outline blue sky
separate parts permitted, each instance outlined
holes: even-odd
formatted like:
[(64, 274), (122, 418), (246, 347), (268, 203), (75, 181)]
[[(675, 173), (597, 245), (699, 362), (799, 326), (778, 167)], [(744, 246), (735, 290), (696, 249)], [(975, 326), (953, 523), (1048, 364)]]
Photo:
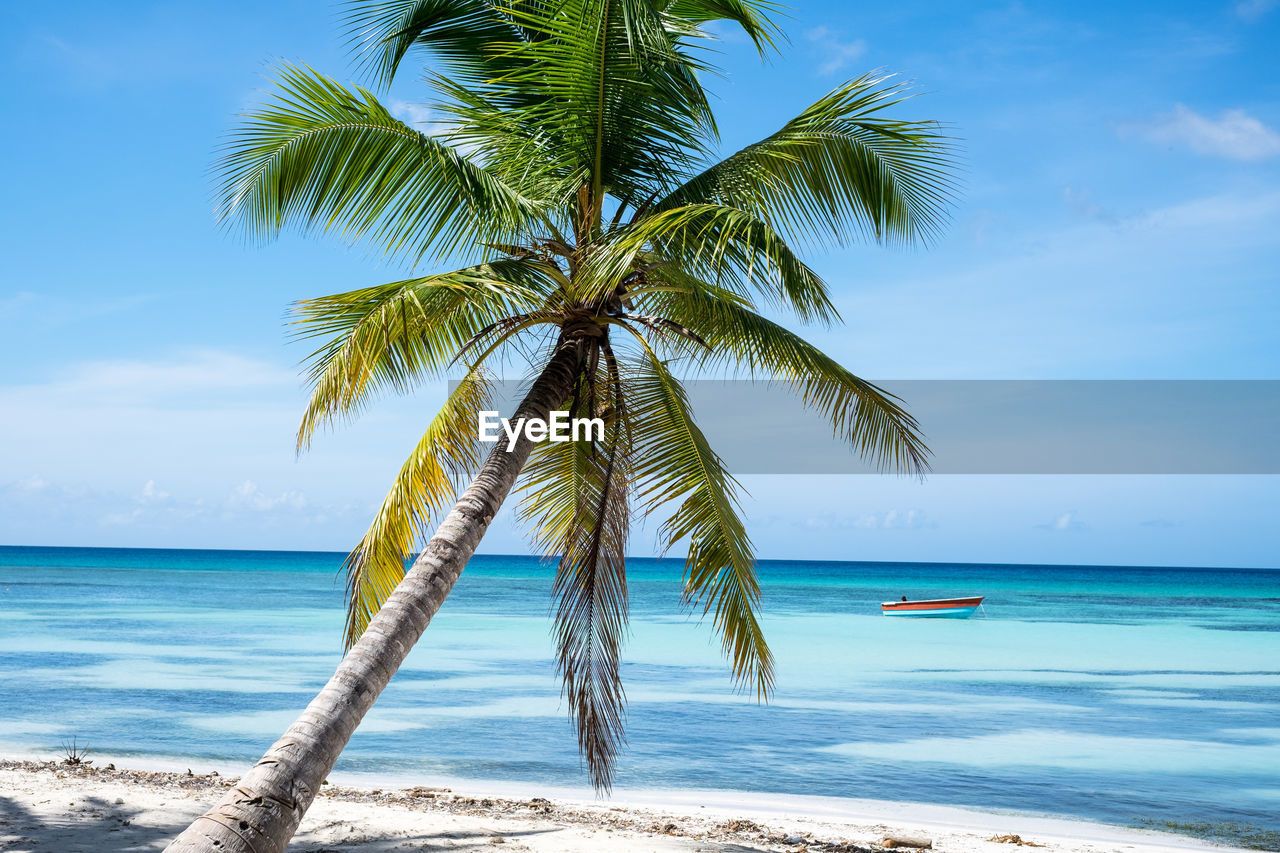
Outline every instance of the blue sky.
[[(260, 98), (273, 61), (301, 61), (347, 81), (353, 73), (333, 8), (319, 3), (5, 4), (1, 13), (4, 203), (0, 210), (0, 543), (344, 549), (353, 543), (442, 391), (429, 385), (413, 398), (388, 401), (295, 459), (291, 437), (304, 396), (295, 365), (306, 353), (286, 339), (283, 316), (291, 300), (395, 279), (406, 269), (327, 237), (291, 234), (262, 247), (220, 230), (212, 218), (209, 165), (235, 114)], [(728, 79), (714, 82), (726, 151), (762, 136), (846, 78), (877, 67), (905, 74), (926, 94), (901, 109), (904, 117), (941, 119), (964, 141), (964, 189), (948, 234), (927, 251), (857, 247), (812, 259), (832, 284), (846, 326), (810, 337), (868, 378), (1279, 378), (1280, 160), (1280, 1), (1230, 0), (1219, 3), (802, 3), (790, 10), (790, 45), (763, 65), (739, 38), (723, 41)], [(751, 526), (761, 555), (775, 557), (1280, 566), (1275, 477), (935, 477), (923, 484), (889, 477), (747, 477)], [(385, 97), (406, 120), (430, 122), (425, 91), (409, 76)], [(482, 550), (523, 552), (524, 540), (501, 518)], [(653, 537), (641, 530), (632, 550), (649, 554)]]

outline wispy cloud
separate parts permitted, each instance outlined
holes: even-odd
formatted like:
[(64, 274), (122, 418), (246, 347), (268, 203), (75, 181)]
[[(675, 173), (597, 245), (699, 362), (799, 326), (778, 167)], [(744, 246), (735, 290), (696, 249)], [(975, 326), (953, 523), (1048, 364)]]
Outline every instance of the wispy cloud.
[(266, 493), (254, 481), (246, 480), (233, 490), (227, 502), (229, 507), (237, 509), (248, 509), (260, 512), (271, 511), (281, 507), (304, 509), (308, 504), (307, 498), (296, 490), (287, 490), (274, 495)]
[(21, 65), (57, 85), (68, 85), (78, 89), (96, 91), (119, 87), (146, 89), (183, 86), (188, 79), (199, 76), (203, 80), (225, 60), (220, 50), (226, 47), (216, 39), (202, 36), (202, 28), (191, 25), (160, 3), (152, 10), (137, 9), (130, 15), (104, 15), (101, 20), (91, 22), (92, 14), (80, 15), (32, 30), (21, 39), (21, 27), (9, 27), (10, 34), (18, 34), (20, 40), (11, 48)]
[(426, 133), (433, 133), (437, 123), (432, 117), (434, 112), (427, 106), (402, 100), (391, 100), (388, 105), (390, 112), (402, 121)]
[[(1002, 219), (989, 226), (988, 247), (924, 266), (914, 275), (878, 273), (862, 281), (857, 297), (843, 295), (836, 305), (847, 315), (894, 316), (914, 305), (931, 305), (908, 328), (862, 325), (856, 345), (833, 334), (817, 333), (816, 341), (836, 357), (861, 364), (863, 375), (893, 375), (904, 378), (1117, 378), (1133, 375), (1167, 378), (1214, 377), (1204, 365), (1256, 351), (1257, 364), (1216, 370), (1240, 378), (1264, 378), (1273, 335), (1263, 319), (1271, 309), (1268, 294), (1251, 290), (1256, 270), (1271, 268), (1280, 216), (1280, 189), (1261, 181), (1249, 189), (1186, 199), (1160, 207), (1119, 212), (1113, 220), (1085, 217), (1064, 227), (1015, 226)], [(1221, 310), (1226, 295), (1257, 308), (1248, 316)], [(856, 277), (836, 274), (831, 279), (837, 293), (848, 293)], [(1087, 343), (1079, 334), (1084, 327), (1091, 330)], [(1218, 289), (1205, 289), (1206, 280), (1218, 282)]]
[(317, 436), (322, 447), (298, 460), (292, 436), (306, 396), (292, 367), (228, 351), (205, 349), (173, 352), (153, 360), (104, 360), (73, 365), (43, 381), (0, 386), (0, 411), (21, 416), (0, 419), (0, 542), (57, 544), (222, 546), (341, 548), (358, 539), (419, 428), (415, 417), (404, 417), (416, 403), (386, 400), (376, 413), (338, 434)]
[(1114, 224), (1119, 221), (1117, 216), (1094, 201), (1090, 189), (1068, 186), (1063, 189), (1063, 197), (1064, 201), (1073, 214), (1082, 219), (1096, 221), (1108, 224)]
[(1255, 117), (1240, 109), (1225, 110), (1215, 119), (1200, 114), (1183, 104), (1177, 104), (1172, 112), (1149, 121), (1125, 126), (1121, 130), (1123, 134), (1138, 136), (1154, 143), (1187, 148), (1199, 154), (1241, 161), (1257, 161), (1280, 155), (1280, 134)]
[(37, 492), (41, 492), (49, 487), (49, 482), (39, 475), (35, 474), (23, 479), (9, 485), (10, 489), (16, 492), (22, 492), (26, 493)]
[(908, 529), (915, 530), (936, 527), (936, 523), (927, 517), (923, 511), (916, 508), (903, 510), (891, 509), (886, 511), (862, 513), (857, 515), (840, 515), (829, 513), (805, 519), (804, 526), (811, 529), (860, 529), (864, 530), (887, 529)]
[[(244, 481), (225, 492), (225, 499), (208, 499), (189, 490), (173, 495), (151, 479), (133, 493), (52, 481), (36, 476), (0, 484), (0, 541), (26, 541), (54, 545), (83, 544), (125, 544), (143, 537), (162, 543), (203, 546), (216, 545), (229, 534), (262, 543), (261, 534), (282, 530), (290, 532), (292, 545), (308, 544), (307, 536), (321, 547), (345, 544), (342, 538), (330, 535), (335, 528), (357, 533), (368, 519), (369, 507), (353, 502), (312, 501), (298, 490), (267, 491), (252, 481)], [(57, 528), (56, 536), (47, 532)]]
[(843, 38), (841, 34), (825, 26), (819, 26), (808, 31), (805, 36), (816, 45), (820, 63), (818, 69), (819, 75), (830, 75), (842, 70), (851, 62), (861, 57), (866, 51), (866, 42), (861, 39), (850, 40)]
[(178, 393), (196, 395), (225, 391), (239, 391), (297, 387), (301, 384), (293, 370), (224, 351), (205, 349), (189, 351), (163, 361), (105, 360), (79, 365), (53, 386), (68, 396), (83, 400), (88, 396), (120, 402), (122, 398), (162, 400)]
[(1039, 529), (1043, 529), (1057, 532), (1078, 531), (1083, 530), (1086, 526), (1078, 519), (1076, 511), (1070, 511), (1061, 514), (1050, 523), (1035, 525)]
[(154, 479), (150, 479), (144, 485), (141, 493), (140, 500), (145, 503), (150, 503), (163, 502), (169, 499), (170, 494), (159, 487)]
[(441, 119), (440, 114), (423, 104), (400, 100), (393, 100), (387, 105), (394, 116), (424, 134), (443, 139), (453, 146), (464, 155), (470, 157), (478, 157), (478, 148), (473, 141), (455, 139), (451, 136), (457, 129), (457, 124), (451, 121)]
[(1280, 0), (1242, 0), (1235, 5), (1235, 12), (1237, 16), (1246, 21), (1252, 22), (1261, 18), (1280, 4)]

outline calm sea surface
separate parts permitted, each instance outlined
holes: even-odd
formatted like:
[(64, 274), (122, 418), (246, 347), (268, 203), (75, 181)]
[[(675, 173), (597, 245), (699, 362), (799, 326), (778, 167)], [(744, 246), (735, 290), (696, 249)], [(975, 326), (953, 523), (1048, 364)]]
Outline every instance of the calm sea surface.
[[(767, 630), (778, 661), (777, 701), (765, 707), (734, 693), (711, 632), (679, 608), (679, 562), (632, 561), (632, 634), (626, 662), (630, 742), (618, 774), (618, 796), (637, 788), (725, 789), (907, 800), (1063, 814), (1123, 823), (1140, 819), (1230, 821), (1280, 830), (1280, 570), (1260, 570), (787, 562), (762, 563)], [(0, 752), (56, 752), (71, 735), (101, 753), (242, 763), (254, 761), (325, 681), (339, 657), (342, 602), (339, 553), (0, 548)], [(528, 557), (478, 557), (340, 760), (338, 770), (579, 785), (584, 782), (551, 659), (548, 613), (551, 570)], [(880, 616), (882, 599), (986, 594), (985, 615), (968, 620), (899, 620)]]

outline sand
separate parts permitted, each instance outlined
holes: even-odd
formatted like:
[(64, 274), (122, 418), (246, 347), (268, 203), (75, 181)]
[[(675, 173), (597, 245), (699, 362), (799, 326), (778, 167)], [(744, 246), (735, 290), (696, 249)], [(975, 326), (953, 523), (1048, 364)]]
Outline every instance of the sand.
[[(389, 853), (393, 851), (534, 851), (538, 853), (673, 851), (806, 851), (826, 853), (879, 850), (886, 835), (928, 836), (936, 850), (952, 853), (1128, 853), (1228, 849), (1177, 835), (1058, 819), (977, 812), (936, 806), (816, 797), (782, 797), (721, 792), (647, 792), (625, 796), (625, 803), (524, 795), (485, 796), (477, 790), (419, 786), (381, 789), (367, 786), (327, 785), (308, 813), (289, 850), (307, 853)], [(63, 853), (88, 851), (158, 851), (193, 818), (212, 804), (235, 779), (215, 772), (197, 773), (118, 769), (105, 758), (90, 766), (70, 766), (54, 761), (0, 760), (0, 850)], [(1010, 834), (1043, 847), (1029, 848), (989, 839)]]

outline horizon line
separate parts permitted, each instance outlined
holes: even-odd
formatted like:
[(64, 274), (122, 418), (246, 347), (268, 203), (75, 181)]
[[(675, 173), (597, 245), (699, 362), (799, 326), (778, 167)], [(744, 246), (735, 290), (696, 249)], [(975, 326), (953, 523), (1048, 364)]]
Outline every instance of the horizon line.
[[(1057, 563), (917, 560), (854, 560), (772, 557), (757, 558), (756, 563), (831, 563), (855, 565), (887, 565), (916, 566), (923, 565), (1010, 568), (1022, 567), (1062, 569), (1073, 568), (1116, 569), (1228, 570), (1274, 572), (1280, 571), (1280, 566), (1129, 564)], [(275, 548), (215, 548), (130, 546), (42, 545), (0, 544), (0, 550), (19, 549), (123, 551), (164, 551), (213, 553), (314, 554), (345, 556), (351, 552), (319, 549)], [(473, 557), (511, 558), (528, 559), (550, 562), (555, 559), (534, 554), (490, 553), (476, 553)], [(644, 560), (656, 562), (683, 562), (682, 558), (624, 555), (627, 560)], [(406, 560), (414, 558), (416, 554), (406, 555)]]

